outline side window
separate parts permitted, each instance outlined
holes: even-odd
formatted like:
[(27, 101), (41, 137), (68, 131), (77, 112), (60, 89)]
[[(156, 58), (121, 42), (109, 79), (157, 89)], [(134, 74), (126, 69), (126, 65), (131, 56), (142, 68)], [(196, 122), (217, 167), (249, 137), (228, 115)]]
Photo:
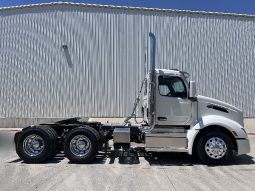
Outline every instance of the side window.
[(184, 83), (181, 78), (177, 77), (167, 77), (159, 76), (159, 91), (160, 95), (164, 96), (173, 97), (180, 97), (184, 98), (187, 97), (187, 93), (186, 88), (184, 84)]

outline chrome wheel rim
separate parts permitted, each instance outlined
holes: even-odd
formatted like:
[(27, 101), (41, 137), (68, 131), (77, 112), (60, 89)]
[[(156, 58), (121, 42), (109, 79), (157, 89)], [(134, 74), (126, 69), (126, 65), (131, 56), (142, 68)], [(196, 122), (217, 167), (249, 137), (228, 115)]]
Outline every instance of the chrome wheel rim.
[(226, 143), (220, 138), (218, 137), (213, 137), (211, 138), (206, 142), (205, 147), (206, 154), (211, 158), (214, 159), (219, 159), (225, 156), (227, 149)]
[(88, 137), (87, 137), (84, 135), (78, 135), (74, 137), (73, 137), (70, 142), (70, 151), (76, 156), (82, 157), (87, 155), (91, 149), (91, 142)]
[(38, 156), (39, 155), (43, 152), (45, 145), (43, 138), (41, 136), (34, 134), (28, 136), (24, 139), (23, 144), (23, 149), (26, 154), (32, 157)]

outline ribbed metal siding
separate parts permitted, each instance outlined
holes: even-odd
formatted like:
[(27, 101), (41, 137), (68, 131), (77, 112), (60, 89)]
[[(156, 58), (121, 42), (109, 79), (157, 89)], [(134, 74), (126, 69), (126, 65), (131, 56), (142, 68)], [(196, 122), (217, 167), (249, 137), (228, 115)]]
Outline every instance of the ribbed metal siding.
[[(255, 117), (254, 95), (255, 91), (255, 71), (254, 60), (255, 20), (251, 18), (214, 15), (205, 15), (182, 13), (174, 13), (115, 9), (57, 5), (53, 6), (37, 7), (13, 10), (4, 10), (0, 12), (0, 117), (61, 117), (80, 116), (119, 117), (126, 116), (131, 110), (139, 87), (145, 73), (144, 71), (145, 55), (149, 30), (157, 35), (157, 53), (156, 58), (157, 68), (176, 68), (187, 71), (191, 74), (191, 78), (197, 81), (199, 94), (222, 100), (234, 105), (242, 109), (246, 117)], [(67, 45), (69, 51), (64, 51), (61, 45)], [(71, 62), (66, 59), (70, 54)]]

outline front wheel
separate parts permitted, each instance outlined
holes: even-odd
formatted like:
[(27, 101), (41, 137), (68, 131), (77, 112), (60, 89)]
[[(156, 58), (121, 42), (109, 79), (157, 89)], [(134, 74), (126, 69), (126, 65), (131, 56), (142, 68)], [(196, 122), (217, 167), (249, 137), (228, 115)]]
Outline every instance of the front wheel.
[(206, 164), (221, 164), (225, 163), (232, 157), (233, 153), (233, 143), (229, 136), (221, 132), (208, 132), (206, 133), (205, 133), (199, 138), (198, 143), (196, 147), (196, 153), (201, 160)]

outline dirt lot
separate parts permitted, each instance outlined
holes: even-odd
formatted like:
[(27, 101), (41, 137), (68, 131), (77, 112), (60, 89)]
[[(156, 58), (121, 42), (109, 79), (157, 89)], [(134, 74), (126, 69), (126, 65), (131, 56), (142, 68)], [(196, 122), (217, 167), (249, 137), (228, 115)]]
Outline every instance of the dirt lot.
[(235, 157), (228, 165), (222, 166), (209, 166), (203, 165), (195, 159), (190, 158), (187, 154), (175, 153), (160, 155), (154, 158), (147, 158), (141, 157), (133, 164), (122, 164), (118, 158), (112, 159), (99, 156), (94, 164), (70, 164), (68, 160), (59, 154), (54, 160), (48, 161), (44, 164), (25, 164), (19, 159), (14, 150), (13, 139), (14, 132), (8, 130), (0, 131), (0, 190), (94, 190), (161, 190), (235, 190), (254, 190), (255, 186), (255, 133), (253, 136), (251, 129), (246, 130), (251, 133), (249, 136), (251, 143), (251, 154)]

